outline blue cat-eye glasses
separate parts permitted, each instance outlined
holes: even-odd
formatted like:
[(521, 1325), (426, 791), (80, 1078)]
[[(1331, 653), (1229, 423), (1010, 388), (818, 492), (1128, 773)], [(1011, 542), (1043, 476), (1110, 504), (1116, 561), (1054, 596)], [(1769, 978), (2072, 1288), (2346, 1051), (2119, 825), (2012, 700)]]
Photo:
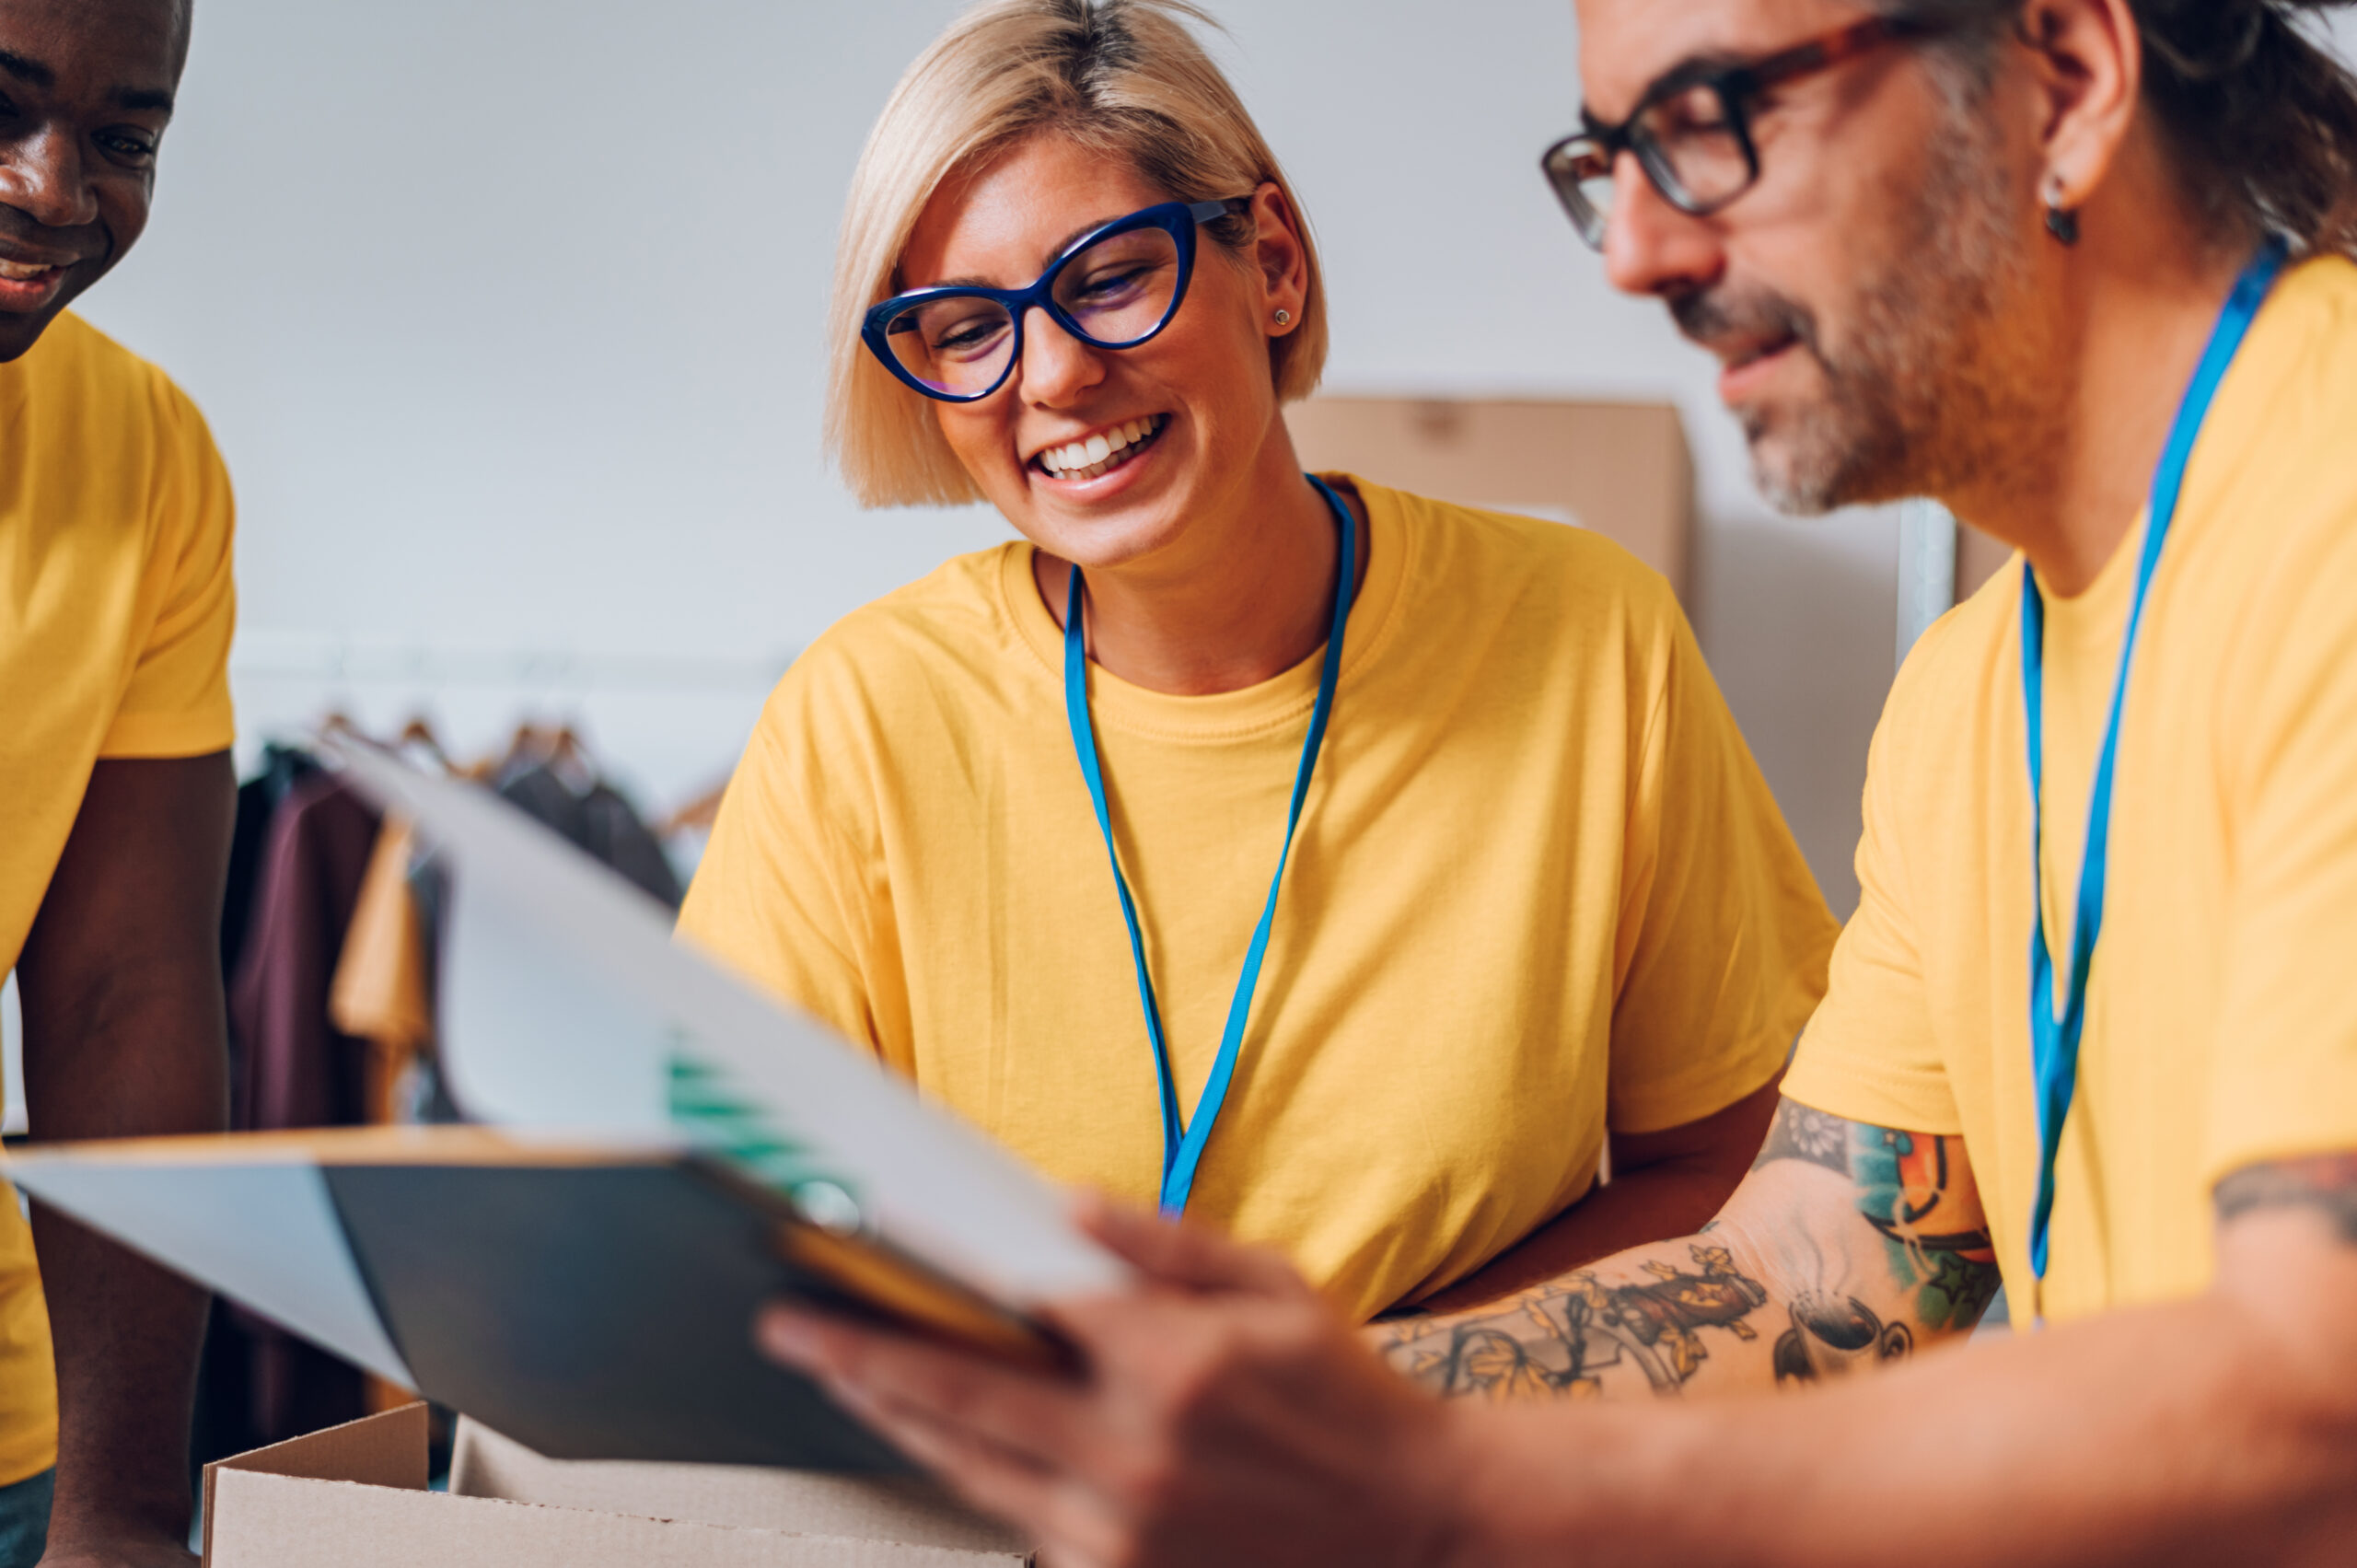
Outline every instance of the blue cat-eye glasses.
[(1036, 306), (1078, 340), (1101, 349), (1132, 349), (1157, 335), (1176, 314), (1192, 273), (1198, 226), (1248, 209), (1249, 197), (1219, 201), (1159, 203), (1111, 222), (1080, 238), (1028, 287), (1012, 291), (956, 284), (900, 294), (872, 308), (863, 319), (862, 341), (900, 381), (929, 399), (963, 404), (988, 397), (1002, 386), (1021, 356), (1023, 322)]

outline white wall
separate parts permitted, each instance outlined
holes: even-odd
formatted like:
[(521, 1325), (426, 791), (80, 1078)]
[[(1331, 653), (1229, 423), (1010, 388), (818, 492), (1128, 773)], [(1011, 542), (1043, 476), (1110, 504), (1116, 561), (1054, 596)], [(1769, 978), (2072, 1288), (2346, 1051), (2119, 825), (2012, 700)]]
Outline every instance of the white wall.
[[(600, 0), (407, 0), (393, 6), (291, 0), (205, 0), (150, 237), (86, 312), (179, 377), (212, 417), (241, 493), (239, 699), (250, 736), (312, 720), (332, 703), (382, 726), (425, 704), (459, 749), (488, 749), (523, 707), (583, 716), (600, 749), (660, 801), (725, 772), (776, 670), (835, 615), (1004, 532), (992, 514), (854, 511), (819, 459), (820, 313), (841, 197), (862, 137), (893, 79), (955, 0), (679, 0), (659, 8)], [(1780, 523), (1751, 496), (1736, 433), (1712, 400), (1710, 363), (1677, 340), (1658, 308), (1613, 297), (1534, 173), (1538, 150), (1572, 123), (1577, 98), (1569, 0), (1213, 0), (1234, 31), (1221, 52), (1298, 181), (1329, 257), (1337, 333), (1329, 385), (1340, 390), (1662, 395), (1687, 409), (1710, 519), (1698, 582), (1703, 637), (1732, 702), (1836, 906), (1846, 910), (1864, 745), (1889, 677), (1896, 534), (1880, 517)]]

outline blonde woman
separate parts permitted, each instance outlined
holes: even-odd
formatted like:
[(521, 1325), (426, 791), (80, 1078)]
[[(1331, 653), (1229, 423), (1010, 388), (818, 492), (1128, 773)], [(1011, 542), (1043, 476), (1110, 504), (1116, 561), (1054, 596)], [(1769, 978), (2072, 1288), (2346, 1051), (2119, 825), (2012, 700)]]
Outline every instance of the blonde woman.
[[(853, 180), (834, 288), (830, 447), (865, 505), (992, 502), (1022, 540), (962, 559), (844, 619), (807, 649), (773, 694), (731, 785), (681, 917), (681, 932), (851, 1038), (1054, 1177), (1187, 1212), (1287, 1251), (1351, 1312), (1471, 1299), (1708, 1217), (1759, 1148), (1787, 1047), (1822, 991), (1831, 922), (1663, 582), (1600, 538), (1300, 470), (1279, 409), (1315, 386), (1328, 341), (1323, 290), (1306, 225), (1275, 157), (1184, 23), (1208, 19), (1178, 0), (995, 0), (966, 13), (914, 64), (885, 109)], [(1591, 1192), (1608, 1144), (1615, 1180)]]

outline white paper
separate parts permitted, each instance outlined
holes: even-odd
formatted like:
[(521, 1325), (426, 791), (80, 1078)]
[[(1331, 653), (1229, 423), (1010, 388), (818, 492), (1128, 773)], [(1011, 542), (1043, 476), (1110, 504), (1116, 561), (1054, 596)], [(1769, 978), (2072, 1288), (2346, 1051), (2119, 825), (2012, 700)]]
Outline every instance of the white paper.
[(228, 1164), (209, 1160), (175, 1161), (148, 1155), (109, 1158), (62, 1145), (22, 1152), (7, 1162), (7, 1174), (25, 1191), (192, 1280), (248, 1305), (278, 1323), (403, 1388), (416, 1385), (375, 1309), (320, 1171), (299, 1156), (267, 1163)]
[(1127, 1268), (1069, 1224), (1060, 1191), (975, 1130), (920, 1100), (907, 1085), (810, 1020), (790, 1013), (671, 936), (668, 912), (623, 879), (477, 784), (430, 776), (376, 749), (331, 737), (321, 741), (356, 787), (409, 818), (443, 855), (451, 879), (451, 912), (442, 966), (442, 1059), (455, 1101), (472, 1118), (514, 1128), (651, 1139), (677, 1136), (668, 1089), (671, 1062), (681, 1055), (713, 1065), (771, 1127), (808, 1148), (814, 1166), (842, 1174), (868, 1224), (887, 1240), (1013, 1307), (1117, 1287)]

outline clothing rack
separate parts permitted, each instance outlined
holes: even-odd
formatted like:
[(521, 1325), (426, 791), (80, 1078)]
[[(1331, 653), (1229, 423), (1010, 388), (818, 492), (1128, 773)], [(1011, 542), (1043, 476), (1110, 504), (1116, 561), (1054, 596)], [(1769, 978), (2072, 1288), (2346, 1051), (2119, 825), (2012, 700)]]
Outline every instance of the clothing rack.
[(575, 728), (586, 737), (600, 762), (641, 801), (673, 809), (703, 795), (729, 770), (767, 695), (792, 660), (792, 649), (761, 655), (722, 655), (365, 636), (315, 631), (250, 628), (240, 632), (230, 656), (231, 679), (239, 708), (240, 760), (250, 764), (262, 738), (303, 737), (329, 714), (343, 713), (366, 730), (389, 735), (423, 714), (455, 755), (479, 755), (503, 747), (519, 723)]
[(376, 639), (266, 629), (241, 630), (229, 656), (232, 677), (243, 680), (412, 685), (422, 687), (576, 687), (661, 689), (707, 689), (772, 685), (792, 660), (792, 651), (747, 657), (639, 651), (598, 651), (569, 647), (507, 647)]

